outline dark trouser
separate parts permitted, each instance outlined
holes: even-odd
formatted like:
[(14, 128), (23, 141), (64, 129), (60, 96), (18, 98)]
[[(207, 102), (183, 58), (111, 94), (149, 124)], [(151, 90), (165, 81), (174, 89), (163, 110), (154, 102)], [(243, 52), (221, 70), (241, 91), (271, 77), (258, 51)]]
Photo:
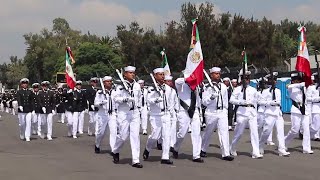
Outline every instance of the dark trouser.
[(235, 114), (233, 109), (232, 106), (228, 108), (228, 126), (232, 126), (233, 124), (234, 114)]

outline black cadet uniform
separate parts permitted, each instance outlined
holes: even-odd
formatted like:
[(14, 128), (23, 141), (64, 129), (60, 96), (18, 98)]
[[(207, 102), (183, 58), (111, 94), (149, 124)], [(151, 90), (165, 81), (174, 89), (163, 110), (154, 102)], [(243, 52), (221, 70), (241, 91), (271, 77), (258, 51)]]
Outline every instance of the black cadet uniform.
[[(52, 110), (55, 110), (55, 102), (54, 93), (52, 91), (48, 90), (44, 91), (45, 90), (41, 90), (39, 93), (40, 102), (41, 110), (41, 114), (47, 114), (52, 113)], [(44, 112), (42, 111), (42, 107), (45, 107), (46, 108), (46, 112)]]
[(94, 108), (93, 110), (91, 106), (94, 105), (95, 96), (96, 96), (97, 89), (93, 87), (88, 87), (90, 88), (86, 89), (86, 97), (89, 103), (89, 111), (98, 111), (98, 107), (94, 107)]
[(27, 89), (20, 89), (19, 91), (18, 89), (17, 96), (18, 106), (22, 106), (23, 108), (23, 112), (22, 112), (19, 107), (18, 109), (19, 114), (20, 113), (29, 113), (33, 111), (33, 105), (32, 107), (33, 99), (33, 94), (31, 90)]

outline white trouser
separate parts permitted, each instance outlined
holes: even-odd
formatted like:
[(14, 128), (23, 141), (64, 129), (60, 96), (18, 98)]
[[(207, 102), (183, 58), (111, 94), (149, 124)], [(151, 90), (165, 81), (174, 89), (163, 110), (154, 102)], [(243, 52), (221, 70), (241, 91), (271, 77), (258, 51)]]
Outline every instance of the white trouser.
[(26, 138), (30, 138), (31, 134), (31, 113), (18, 113), (19, 124), (20, 134), (20, 139), (24, 139), (26, 136)]
[(40, 113), (35, 113), (33, 114), (32, 115), (32, 131), (33, 133), (40, 132), (40, 129), (37, 128), (41, 127), (41, 122), (39, 124), (39, 120), (40, 122), (41, 120)]
[(290, 142), (298, 135), (300, 128), (300, 127), (302, 123), (303, 131), (303, 142), (302, 140), (303, 151), (311, 151), (310, 136), (309, 125), (309, 121), (310, 119), (308, 115), (304, 115), (293, 113), (291, 113), (291, 121), (292, 125), (291, 130), (290, 130), (285, 138), (285, 142), (286, 148)]
[(41, 124), (41, 132), (42, 134), (47, 133), (47, 137), (51, 137), (52, 135), (52, 120), (53, 114), (51, 113), (47, 114), (40, 114)]
[(257, 118), (258, 132), (258, 136), (260, 136), (264, 125), (265, 123), (265, 116), (264, 112), (258, 112), (257, 114)]
[(207, 127), (206, 127), (202, 136), (202, 145), (201, 150), (205, 152), (206, 152), (209, 146), (212, 134), (214, 129), (218, 128), (218, 133), (220, 141), (221, 149), (222, 153), (222, 157), (228, 156), (230, 155), (229, 148), (229, 139), (228, 120), (228, 114), (227, 112), (222, 110), (218, 110), (218, 112), (214, 113), (209, 112), (205, 112), (205, 115)]
[(183, 110), (179, 111), (177, 115), (178, 125), (178, 129), (176, 142), (174, 146), (175, 151), (179, 151), (180, 148), (186, 134), (188, 130), (191, 121), (191, 132), (192, 130), (191, 137), (193, 149), (193, 159), (195, 159), (200, 158), (201, 144), (200, 124), (200, 119), (198, 110), (196, 110), (194, 114), (192, 120), (189, 116), (187, 112), (188, 111)]
[(283, 152), (287, 151), (285, 150), (284, 131), (284, 120), (282, 116), (280, 115), (274, 115), (266, 114), (265, 117), (265, 124), (264, 124), (262, 133), (260, 137), (259, 147), (262, 151), (263, 150), (267, 141), (269, 141), (270, 134), (272, 134), (272, 131), (275, 124), (276, 126), (277, 132), (278, 146), (278, 150), (279, 152)]
[(88, 113), (89, 115), (89, 119), (88, 132), (89, 135), (96, 134), (97, 130), (96, 127), (97, 129), (98, 123), (96, 121), (96, 116), (98, 116), (96, 111), (89, 111)]
[(173, 117), (172, 115), (170, 119), (171, 121), (170, 136), (170, 147), (174, 147), (175, 142), (176, 144), (177, 132), (177, 126), (176, 128), (177, 124), (177, 118), (175, 114)]
[(75, 113), (68, 111), (65, 112), (65, 113), (67, 120), (68, 132), (68, 136), (76, 136), (77, 132), (78, 122), (78, 118), (74, 116), (78, 116), (78, 114), (75, 115)]
[(84, 117), (85, 111), (80, 111), (82, 112), (74, 112), (74, 119), (75, 117), (78, 124), (78, 131), (79, 133), (83, 133), (84, 125)]
[(111, 149), (111, 151), (113, 151), (115, 146), (117, 135), (117, 130), (116, 115), (114, 114), (109, 115), (102, 112), (98, 112), (97, 114), (96, 112), (96, 119), (98, 126), (98, 132), (96, 136), (95, 145), (98, 147), (100, 147), (102, 141), (105, 135), (106, 131), (106, 127), (109, 126), (110, 135), (109, 142)]
[(164, 115), (150, 115), (150, 123), (152, 127), (152, 131), (148, 138), (146, 145), (146, 150), (150, 152), (155, 145), (156, 145), (157, 141), (160, 137), (161, 135), (162, 141), (162, 158), (160, 159), (167, 160), (169, 159), (170, 147), (170, 130), (171, 125), (170, 114), (168, 113)]
[(245, 128), (246, 128), (247, 124), (249, 124), (250, 132), (250, 136), (252, 148), (252, 155), (258, 156), (259, 154), (260, 156), (259, 147), (259, 140), (257, 127), (257, 117), (256, 115), (244, 116), (240, 114), (237, 114), (237, 124), (235, 128), (234, 138), (233, 139), (231, 145), (231, 151), (236, 151), (236, 146), (241, 137), (243, 133)]
[(148, 111), (147, 106), (142, 106), (140, 111), (141, 113), (141, 126), (142, 130), (147, 130), (148, 120)]
[(315, 137), (315, 135), (319, 132), (320, 128), (320, 114), (316, 113), (318, 114), (312, 114), (312, 122), (310, 126), (310, 136), (311, 138)]
[(66, 122), (65, 121), (65, 117), (66, 117), (65, 113), (57, 113), (57, 116), (60, 117), (61, 124), (62, 123)]
[(137, 108), (136, 110), (127, 112), (122, 111), (118, 111), (118, 116), (119, 130), (119, 134), (117, 137), (113, 153), (119, 153), (121, 148), (124, 144), (124, 143), (130, 135), (130, 142), (132, 154), (132, 160), (133, 164), (138, 163), (141, 161), (139, 160), (140, 154), (140, 139), (139, 135), (140, 125), (140, 114)]

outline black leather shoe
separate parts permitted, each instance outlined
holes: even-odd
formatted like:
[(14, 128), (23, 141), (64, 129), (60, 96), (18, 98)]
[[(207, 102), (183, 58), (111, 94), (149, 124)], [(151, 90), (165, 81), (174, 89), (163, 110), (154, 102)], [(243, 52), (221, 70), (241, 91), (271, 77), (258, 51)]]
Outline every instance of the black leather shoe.
[(196, 158), (198, 159), (193, 159), (193, 162), (202, 163), (204, 163), (204, 160), (201, 158)]
[(157, 148), (158, 150), (162, 150), (162, 144), (157, 141)]
[(173, 161), (172, 161), (168, 159), (169, 160), (161, 160), (161, 164), (165, 164), (172, 165), (173, 163)]
[(206, 152), (205, 152), (201, 150), (200, 155), (200, 157), (207, 157), (207, 156)]
[(143, 159), (146, 160), (149, 158), (149, 151), (148, 151), (145, 149), (143, 153)]
[(100, 153), (100, 147), (99, 149), (96, 145), (95, 148), (95, 153), (98, 154)]
[(234, 159), (234, 157), (230, 156), (226, 156), (222, 158), (223, 160), (228, 161), (233, 161)]
[(173, 149), (173, 150), (172, 154), (174, 159), (178, 159), (178, 152)]
[(116, 164), (119, 163), (119, 153), (112, 153), (113, 158), (113, 162)]
[(173, 152), (174, 150), (174, 148), (172, 147), (170, 147), (170, 152)]
[(139, 168), (143, 168), (143, 165), (140, 163), (136, 163), (132, 165), (132, 167)]
[(320, 138), (315, 138), (314, 141), (320, 141)]

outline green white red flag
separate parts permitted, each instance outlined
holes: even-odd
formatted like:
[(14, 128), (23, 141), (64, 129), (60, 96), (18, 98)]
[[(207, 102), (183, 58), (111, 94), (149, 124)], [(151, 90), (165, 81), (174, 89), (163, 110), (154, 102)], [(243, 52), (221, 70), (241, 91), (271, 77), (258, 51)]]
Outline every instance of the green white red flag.
[(74, 60), (71, 49), (68, 45), (68, 47), (66, 47), (66, 72), (65, 76), (67, 84), (70, 89), (73, 89), (74, 88), (76, 84), (76, 80), (73, 72), (71, 64), (73, 62), (74, 64)]

